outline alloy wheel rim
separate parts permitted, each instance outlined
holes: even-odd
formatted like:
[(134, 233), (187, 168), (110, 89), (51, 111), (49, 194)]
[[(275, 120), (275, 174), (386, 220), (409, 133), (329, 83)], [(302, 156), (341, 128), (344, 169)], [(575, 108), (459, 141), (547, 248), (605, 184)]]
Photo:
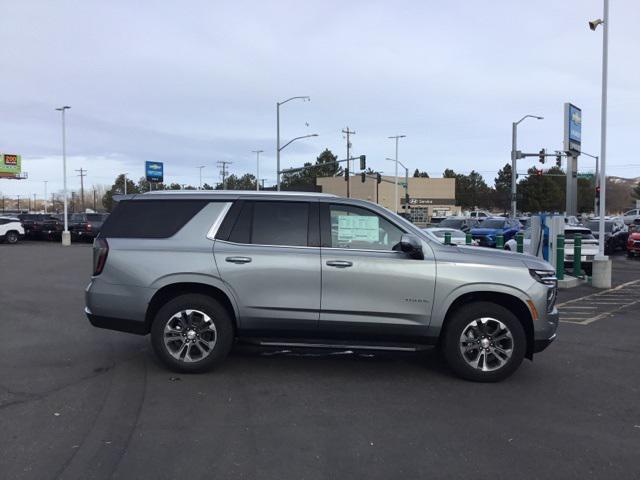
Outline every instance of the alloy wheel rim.
[(177, 360), (188, 363), (198, 362), (203, 360), (209, 356), (214, 350), (217, 339), (217, 331), (215, 325), (210, 316), (200, 310), (192, 309), (186, 309), (178, 312), (171, 316), (165, 325), (163, 334), (165, 347), (170, 355)]
[(470, 321), (460, 334), (459, 345), (461, 354), (466, 363), (473, 368), (484, 372), (495, 371), (505, 366), (512, 357), (514, 345), (512, 333), (504, 323), (494, 318), (488, 317), (483, 317)]

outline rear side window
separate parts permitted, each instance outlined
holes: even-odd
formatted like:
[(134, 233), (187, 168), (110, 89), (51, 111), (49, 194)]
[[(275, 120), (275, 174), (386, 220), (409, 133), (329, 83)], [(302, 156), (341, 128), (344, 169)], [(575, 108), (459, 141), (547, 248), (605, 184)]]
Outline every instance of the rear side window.
[[(314, 219), (317, 227), (317, 205), (311, 207), (309, 202), (255, 201), (243, 201), (232, 225), (228, 237), (224, 232), (225, 228), (221, 227), (217, 238), (228, 240), (235, 243), (286, 246), (306, 246), (318, 244), (318, 239), (310, 239), (310, 232), (309, 225), (310, 213), (315, 213), (310, 217)], [(317, 234), (317, 229), (310, 229)]]
[(108, 216), (101, 230), (101, 237), (122, 238), (167, 238), (172, 236), (176, 233), (209, 202), (205, 200), (130, 200), (120, 202), (111, 215)]

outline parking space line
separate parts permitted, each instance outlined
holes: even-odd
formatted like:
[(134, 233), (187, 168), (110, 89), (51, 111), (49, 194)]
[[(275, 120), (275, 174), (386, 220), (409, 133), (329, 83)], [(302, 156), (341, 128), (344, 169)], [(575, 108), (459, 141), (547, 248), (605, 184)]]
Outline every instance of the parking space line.
[(560, 322), (578, 324), (583, 325), (587, 325), (601, 319), (611, 316), (620, 310), (640, 303), (640, 297), (635, 289), (640, 280), (636, 280), (625, 283), (606, 291), (592, 294), (582, 297), (570, 300), (557, 305), (561, 315)]

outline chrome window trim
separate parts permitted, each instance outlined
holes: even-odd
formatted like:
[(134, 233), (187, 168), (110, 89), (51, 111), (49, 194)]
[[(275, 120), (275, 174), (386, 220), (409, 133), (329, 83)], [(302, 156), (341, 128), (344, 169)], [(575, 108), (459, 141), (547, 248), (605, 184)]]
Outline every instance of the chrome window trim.
[(215, 236), (228, 212), (233, 202), (226, 202), (223, 208), (218, 216), (214, 222), (211, 226), (206, 236), (209, 240), (215, 240)]
[(403, 252), (392, 250), (385, 250), (363, 249), (353, 249), (337, 247), (306, 246), (282, 245), (259, 244), (231, 242), (231, 241), (218, 239), (217, 242), (225, 244), (241, 246), (256, 247), (290, 248), (301, 249), (335, 250), (340, 250), (346, 252), (362, 252), (385, 253), (397, 255)]

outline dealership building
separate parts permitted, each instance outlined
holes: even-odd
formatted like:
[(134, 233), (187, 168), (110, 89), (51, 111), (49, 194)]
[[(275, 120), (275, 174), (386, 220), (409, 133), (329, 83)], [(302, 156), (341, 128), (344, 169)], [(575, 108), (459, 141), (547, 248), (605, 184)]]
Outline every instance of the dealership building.
[[(399, 178), (398, 195), (398, 213), (407, 214), (410, 219), (418, 225), (429, 223), (431, 216), (438, 216), (457, 215), (461, 213), (461, 208), (455, 205), (455, 178), (434, 178), (408, 177), (408, 192), (404, 187), (405, 178)], [(357, 175), (350, 178), (348, 183), (343, 176), (329, 177), (319, 177), (316, 181), (322, 192), (347, 197), (371, 201), (379, 204), (393, 211), (395, 207), (395, 176), (382, 176), (382, 180), (379, 184), (374, 176), (367, 177), (365, 182), (361, 182), (361, 177)], [(409, 209), (406, 208), (405, 193), (409, 194)]]

